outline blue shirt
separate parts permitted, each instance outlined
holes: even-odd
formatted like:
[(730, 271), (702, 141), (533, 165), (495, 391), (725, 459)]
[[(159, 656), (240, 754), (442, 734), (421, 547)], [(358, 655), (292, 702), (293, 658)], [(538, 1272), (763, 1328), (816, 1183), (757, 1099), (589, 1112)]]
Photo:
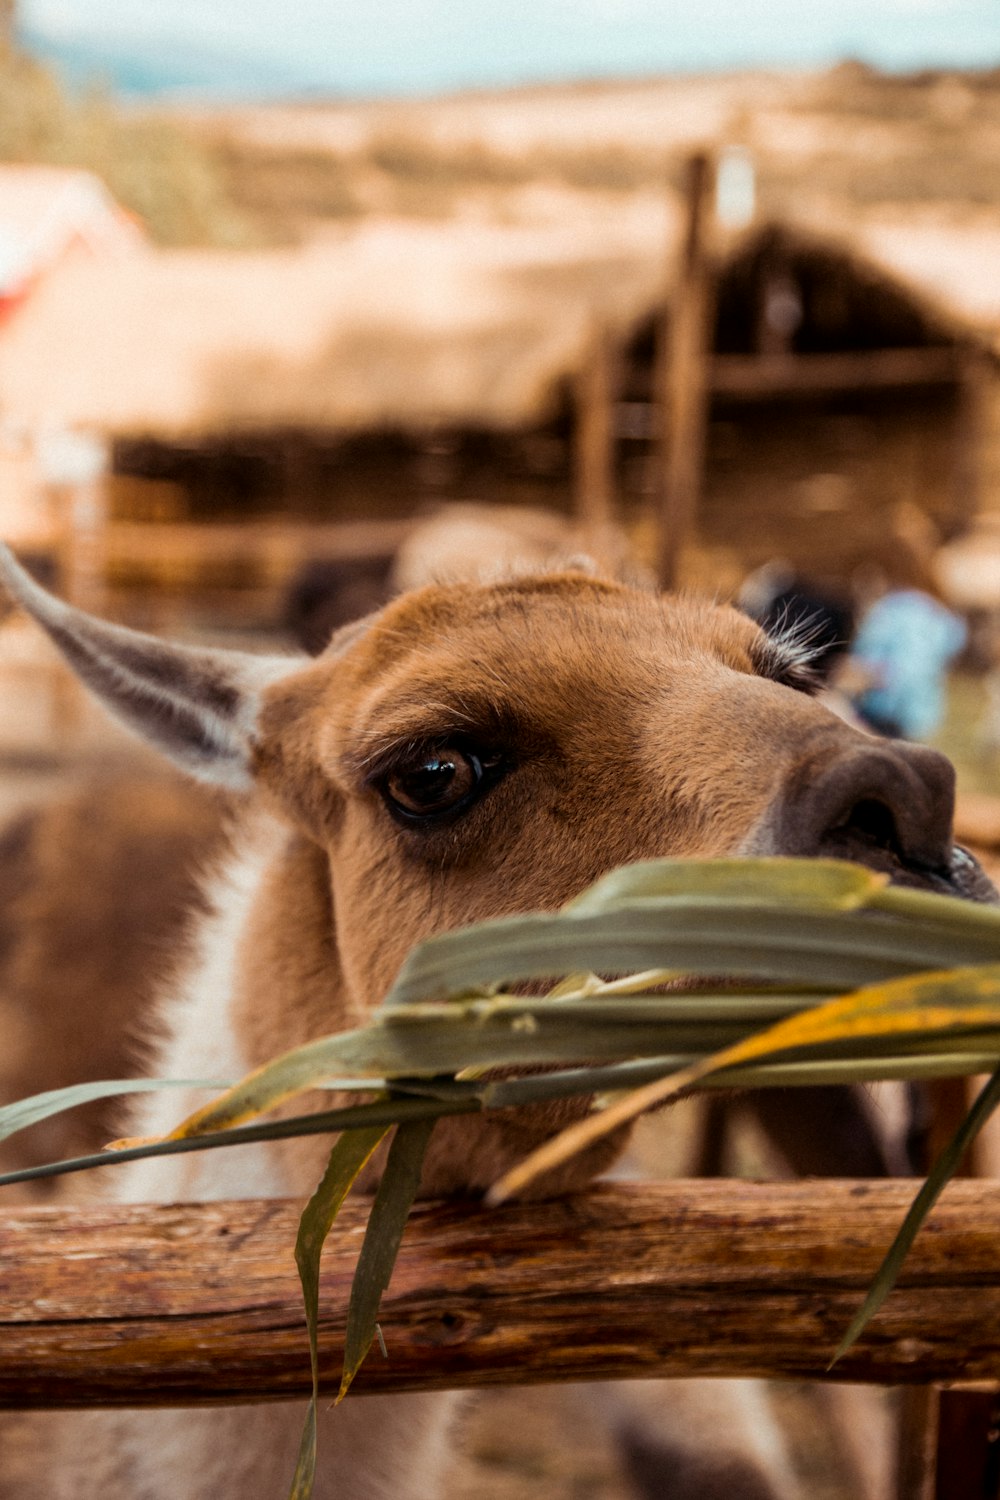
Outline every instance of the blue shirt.
[(931, 596), (917, 590), (903, 590), (886, 594), (871, 607), (859, 626), (851, 654), (871, 672), (876, 684), (859, 695), (856, 706), (877, 721), (894, 724), (908, 738), (921, 738), (934, 730), (943, 716), (945, 670), (964, 645), (967, 633), (964, 622)]

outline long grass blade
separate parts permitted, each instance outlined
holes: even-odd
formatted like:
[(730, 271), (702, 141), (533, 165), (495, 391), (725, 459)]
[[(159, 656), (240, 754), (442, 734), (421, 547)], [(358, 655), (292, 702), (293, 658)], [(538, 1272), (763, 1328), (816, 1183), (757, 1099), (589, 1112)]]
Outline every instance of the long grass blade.
[(403, 1124), (396, 1131), (368, 1222), (352, 1285), (347, 1321), (342, 1381), (336, 1402), (343, 1400), (374, 1339), (381, 1298), (389, 1283), (409, 1213), (419, 1187), (422, 1164), (434, 1125), (433, 1119)]
[[(419, 1080), (393, 1080), (393, 1090), (411, 1090), (421, 1095), (274, 1120), (181, 1140), (166, 1139), (112, 1152), (106, 1151), (0, 1174), (0, 1187), (148, 1158), (365, 1128), (375, 1123), (388, 1127), (406, 1120), (477, 1112), (482, 1108), (505, 1107), (582, 1094), (628, 1090), (642, 1083), (672, 1075), (696, 1061), (692, 1056), (669, 1055), (593, 1068), (570, 1068), (540, 1075), (467, 1085), (457, 1080), (438, 1080), (425, 1088)], [(1000, 1038), (992, 1036), (992, 1050), (933, 1052), (927, 1054), (825, 1057), (818, 1052), (807, 1060), (761, 1063), (706, 1076), (695, 1085), (699, 1089), (765, 1088), (860, 1082), (882, 1079), (914, 1080), (965, 1076), (992, 1071), (1000, 1056)]]
[(227, 1148), (267, 1141), (282, 1140), (361, 1129), (375, 1125), (387, 1127), (406, 1121), (480, 1112), (482, 1105), (477, 1097), (465, 1096), (450, 1100), (431, 1098), (403, 1098), (268, 1121), (180, 1140), (166, 1138), (112, 1152), (104, 1151), (0, 1174), (0, 1186), (44, 1179), (154, 1157)]
[(572, 1057), (621, 1058), (671, 1050), (713, 1051), (747, 1034), (758, 1022), (796, 1009), (795, 997), (750, 996), (741, 1004), (737, 996), (725, 993), (714, 1004), (709, 997), (627, 997), (588, 1001), (572, 1008), (567, 1001), (484, 999), (449, 1005), (400, 1008), (366, 1029), (326, 1037), (281, 1055), (184, 1120), (167, 1138), (178, 1140), (235, 1127), (321, 1084), (335, 1072), (349, 1067), (376, 1077), (451, 1074), (479, 1064), (491, 1066), (564, 1062)]
[(882, 1305), (897, 1281), (901, 1267), (921, 1227), (944, 1188), (954, 1175), (964, 1153), (1000, 1102), (1000, 1069), (986, 1084), (950, 1142), (932, 1168), (916, 1197), (878, 1270), (861, 1307), (850, 1323), (830, 1362), (830, 1369), (851, 1348)]
[(766, 901), (792, 909), (850, 911), (868, 903), (875, 893), (887, 885), (888, 877), (861, 866), (835, 860), (804, 861), (783, 857), (754, 859), (751, 867), (746, 859), (687, 860), (665, 859), (636, 862), (606, 875), (568, 904), (565, 911), (577, 915), (599, 912), (649, 899), (698, 898), (727, 905), (748, 904), (756, 907)]
[(176, 1088), (204, 1089), (215, 1091), (233, 1086), (231, 1080), (208, 1079), (176, 1080), (144, 1078), (124, 1080), (101, 1080), (77, 1084), (38, 1093), (0, 1108), (0, 1142), (50, 1117), (87, 1103), (113, 1097)]
[(387, 1128), (378, 1127), (343, 1134), (333, 1146), (321, 1181), (302, 1213), (295, 1246), (295, 1257), (302, 1288), (309, 1343), (312, 1377), (312, 1389), (289, 1500), (310, 1500), (314, 1481), (317, 1446), (317, 1417), (319, 1374), (318, 1329), (320, 1261), (323, 1247), (337, 1214), (353, 1184), (387, 1132)]
[(579, 1121), (545, 1143), (505, 1175), (491, 1189), (486, 1201), (496, 1205), (595, 1141), (649, 1109), (673, 1099), (713, 1072), (822, 1044), (863, 1042), (869, 1049), (874, 1039), (889, 1038), (897, 1044), (904, 1034), (960, 1032), (963, 1047), (968, 1050), (968, 1033), (1000, 1027), (1000, 964), (919, 975), (872, 987), (799, 1013), (712, 1056), (705, 1057), (671, 1077), (645, 1084), (599, 1113)]
[(411, 953), (377, 1015), (383, 1015), (396, 1006), (428, 1000), (446, 1000), (477, 986), (555, 978), (580, 968), (607, 973), (627, 973), (646, 968), (663, 968), (690, 974), (735, 976), (767, 983), (819, 985), (831, 992), (881, 982), (907, 972), (1000, 961), (1000, 924), (972, 928), (948, 924), (950, 899), (933, 897), (945, 908), (937, 919), (914, 923), (887, 911), (793, 912), (765, 904), (726, 906), (706, 900), (657, 900), (590, 914), (533, 915), (507, 918), (445, 934), (421, 945)]

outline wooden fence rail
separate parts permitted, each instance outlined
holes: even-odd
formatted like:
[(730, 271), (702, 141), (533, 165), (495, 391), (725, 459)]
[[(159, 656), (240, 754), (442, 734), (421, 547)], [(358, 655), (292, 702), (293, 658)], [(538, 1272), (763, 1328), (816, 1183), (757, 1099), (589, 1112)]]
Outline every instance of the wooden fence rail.
[[(820, 1376), (915, 1191), (912, 1181), (764, 1183), (710, 1182), (607, 1186), (568, 1200), (487, 1210), (471, 1205), (421, 1205), (413, 1216), (380, 1318), (388, 1357), (371, 1352), (355, 1386), (359, 1392), (649, 1375)], [(285, 1201), (164, 1206), (0, 1209), (0, 1406), (162, 1405), (300, 1396), (308, 1390), (308, 1360), (300, 1296), (292, 1255), (298, 1208)], [(836, 1367), (838, 1377), (881, 1383), (1000, 1379), (1000, 1184), (961, 1180), (951, 1185), (910, 1255), (898, 1287), (859, 1345)], [(327, 1246), (322, 1293), (322, 1357), (329, 1390), (336, 1387), (347, 1293), (366, 1213), (364, 1204), (347, 1204)]]

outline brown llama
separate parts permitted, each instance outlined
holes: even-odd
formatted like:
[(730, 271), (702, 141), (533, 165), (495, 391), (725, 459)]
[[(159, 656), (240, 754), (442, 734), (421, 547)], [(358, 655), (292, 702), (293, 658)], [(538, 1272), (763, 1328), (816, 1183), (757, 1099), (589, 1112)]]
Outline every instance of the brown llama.
[[(612, 866), (647, 857), (778, 853), (854, 857), (904, 883), (989, 900), (993, 889), (952, 841), (953, 771), (944, 757), (924, 748), (878, 741), (842, 723), (814, 700), (799, 652), (731, 609), (655, 596), (576, 571), (420, 589), (339, 634), (318, 660), (269, 658), (176, 646), (96, 620), (52, 598), (2, 553), (0, 578), (54, 639), (83, 681), (120, 717), (181, 768), (228, 791), (238, 806), (232, 848), (161, 1016), (164, 1035), (153, 1071), (170, 1077), (238, 1076), (285, 1048), (365, 1020), (416, 941), (465, 923), (526, 909), (555, 909)], [(280, 1500), (294, 1465), (302, 1414), (298, 1405), (37, 1417), (38, 1447), (47, 1460), (44, 1494), (111, 1500)], [(431, 1394), (352, 1399), (324, 1417), (316, 1500), (414, 1500), (435, 1495), (448, 1454), (456, 1397)], [(318, 1179), (328, 1147), (314, 1139), (137, 1163), (115, 1172), (111, 1192), (131, 1201), (305, 1195)], [(441, 1122), (432, 1140), (423, 1177), (427, 1195), (478, 1192), (567, 1118), (567, 1105)], [(548, 1178), (544, 1192), (572, 1191), (608, 1165), (621, 1140), (603, 1143)], [(134, 1114), (133, 1133), (160, 1134), (196, 1100), (154, 1096)]]

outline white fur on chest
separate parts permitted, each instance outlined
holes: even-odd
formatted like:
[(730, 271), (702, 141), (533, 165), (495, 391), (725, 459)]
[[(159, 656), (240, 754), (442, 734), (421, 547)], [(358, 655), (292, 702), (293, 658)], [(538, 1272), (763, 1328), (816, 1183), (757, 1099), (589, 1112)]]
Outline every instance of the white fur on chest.
[[(293, 1473), (304, 1413), (300, 1403), (267, 1406), (119, 1414), (87, 1414), (70, 1422), (62, 1477), (71, 1487), (57, 1490), (57, 1499), (122, 1500), (140, 1494), (150, 1500), (281, 1500)], [(169, 1032), (150, 1071), (157, 1077), (239, 1079), (247, 1070), (232, 1016), (246, 925), (271, 858), (284, 836), (279, 826), (263, 823), (244, 840), (208, 893), (213, 910), (199, 931), (191, 958), (164, 1004)], [(460, 1401), (452, 1392), (352, 1401), (334, 1412), (321, 1412), (322, 1437), (315, 1489), (317, 1500), (433, 1500), (450, 1450), (450, 1429)], [(271, 1147), (263, 1144), (143, 1160), (120, 1169), (111, 1188), (118, 1201), (181, 1201), (280, 1196), (294, 1192)], [(138, 1135), (163, 1135), (205, 1099), (204, 1091), (172, 1090), (148, 1096), (137, 1110), (132, 1126)], [(303, 1327), (303, 1360), (308, 1360)]]
[[(163, 1002), (168, 1033), (149, 1070), (152, 1076), (179, 1079), (201, 1078), (236, 1081), (250, 1070), (233, 1025), (233, 1000), (237, 983), (243, 934), (270, 859), (285, 835), (279, 824), (262, 818), (242, 839), (223, 869), (207, 889), (211, 909), (196, 936), (193, 951)], [(119, 1201), (174, 1201), (281, 1196), (292, 1189), (280, 1179), (275, 1153), (265, 1144), (148, 1159), (131, 1164), (116, 1173), (111, 1195)], [(145, 1097), (133, 1116), (131, 1133), (141, 1136), (164, 1135), (209, 1097), (204, 1091), (170, 1089)]]

